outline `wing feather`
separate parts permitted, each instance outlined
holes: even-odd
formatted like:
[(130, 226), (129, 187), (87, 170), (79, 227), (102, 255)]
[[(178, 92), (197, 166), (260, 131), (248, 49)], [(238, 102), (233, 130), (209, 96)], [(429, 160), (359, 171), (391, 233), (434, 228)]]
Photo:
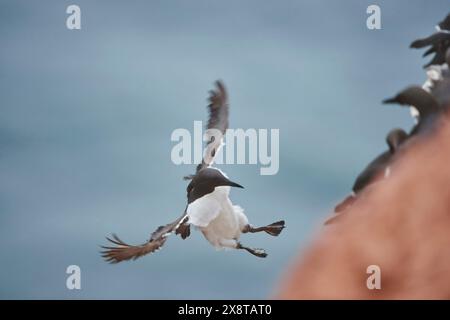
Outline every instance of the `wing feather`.
[[(130, 245), (121, 240), (117, 235), (113, 234), (112, 238), (106, 237), (108, 241), (116, 246), (102, 246), (103, 250), (101, 253), (103, 258), (110, 263), (116, 263), (128, 260), (135, 260), (145, 255), (159, 250), (164, 244), (170, 234), (174, 232), (178, 234), (178, 228), (182, 225), (187, 224), (187, 216), (185, 212), (183, 215), (171, 223), (157, 228), (151, 235), (150, 240), (143, 244), (139, 245)], [(182, 234), (182, 238), (185, 239), (189, 234), (189, 230), (185, 228)]]
[(210, 166), (214, 161), (215, 157), (223, 143), (223, 136), (228, 128), (229, 122), (229, 107), (227, 91), (222, 81), (219, 80), (215, 82), (215, 89), (210, 91), (208, 100), (209, 102), (208, 108), (209, 112), (209, 117), (206, 130), (207, 144), (205, 148), (202, 163), (197, 166), (196, 172), (200, 171), (202, 168)]

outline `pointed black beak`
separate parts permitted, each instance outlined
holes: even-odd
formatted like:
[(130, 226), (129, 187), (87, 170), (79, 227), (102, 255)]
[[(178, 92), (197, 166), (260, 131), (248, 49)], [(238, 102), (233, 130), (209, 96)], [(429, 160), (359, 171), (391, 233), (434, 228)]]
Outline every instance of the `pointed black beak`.
[(230, 181), (228, 181), (228, 185), (232, 187), (244, 188), (243, 186), (234, 182)]
[(398, 103), (398, 102), (396, 97), (391, 97), (393, 98), (388, 98), (383, 100), (382, 103), (385, 104), (393, 104)]

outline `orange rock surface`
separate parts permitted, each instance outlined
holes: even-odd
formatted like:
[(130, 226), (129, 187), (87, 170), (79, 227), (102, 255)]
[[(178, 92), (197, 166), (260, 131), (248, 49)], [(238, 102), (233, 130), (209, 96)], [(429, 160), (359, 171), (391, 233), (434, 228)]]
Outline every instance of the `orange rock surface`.
[[(286, 299), (450, 299), (450, 119), (444, 118), (435, 134), (420, 137), (410, 141), (392, 165), (390, 177), (364, 191), (361, 197), (335, 223), (323, 227), (308, 249), (291, 265), (278, 290), (275, 298)], [(368, 290), (366, 283), (367, 278), (371, 275), (365, 272), (369, 265), (378, 265), (381, 270), (381, 289)]]

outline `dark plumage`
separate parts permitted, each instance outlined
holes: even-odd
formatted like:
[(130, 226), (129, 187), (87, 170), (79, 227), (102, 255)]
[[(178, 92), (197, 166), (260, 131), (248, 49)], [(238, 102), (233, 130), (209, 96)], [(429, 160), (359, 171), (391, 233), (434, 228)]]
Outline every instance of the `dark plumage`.
[(422, 48), (430, 46), (430, 48), (424, 53), (424, 57), (433, 53), (435, 53), (431, 61), (423, 66), (426, 68), (432, 65), (442, 65), (445, 61), (445, 54), (447, 50), (450, 46), (450, 13), (447, 17), (436, 26), (438, 30), (430, 36), (413, 41), (410, 46), (412, 48)]
[(438, 27), (442, 30), (450, 30), (450, 14), (448, 14), (442, 21), (438, 23)]
[(365, 187), (374, 182), (377, 177), (383, 178), (386, 170), (391, 161), (393, 156), (401, 145), (407, 140), (408, 134), (404, 130), (400, 129), (394, 129), (389, 132), (386, 138), (386, 142), (389, 146), (389, 150), (385, 151), (368, 164), (365, 169), (361, 172), (355, 181), (352, 189), (355, 194), (361, 192)]
[(135, 260), (142, 256), (159, 250), (164, 244), (167, 239), (167, 236), (175, 231), (175, 233), (180, 235), (183, 239), (187, 238), (190, 234), (190, 230), (185, 228), (183, 229), (179, 228), (179, 227), (187, 217), (184, 213), (180, 218), (164, 226), (158, 227), (151, 235), (150, 239), (146, 243), (139, 245), (130, 245), (121, 240), (117, 235), (113, 234), (112, 238), (105, 238), (116, 246), (111, 247), (109, 246), (103, 246), (102, 256), (107, 262), (116, 263), (130, 259)]
[[(116, 246), (112, 247), (108, 246), (103, 246), (102, 256), (108, 261), (114, 263), (126, 260), (136, 259), (142, 256), (156, 251), (163, 246), (168, 236), (172, 233), (179, 234), (184, 239), (190, 235), (190, 225), (187, 223), (188, 219), (186, 210), (189, 204), (201, 197), (213, 191), (215, 186), (226, 185), (238, 187), (243, 187), (235, 183), (230, 181), (218, 170), (206, 168), (213, 162), (216, 152), (223, 140), (214, 140), (214, 132), (211, 132), (211, 138), (207, 145), (202, 163), (197, 166), (197, 170), (195, 175), (189, 176), (192, 180), (187, 188), (187, 197), (188, 203), (182, 215), (174, 221), (166, 225), (158, 227), (156, 231), (152, 233), (150, 238), (145, 244), (134, 246), (124, 242), (114, 233), (112, 238), (106, 239)], [(216, 81), (216, 90), (210, 91), (209, 102), (209, 117), (207, 129), (213, 130), (215, 129), (223, 135), (228, 127), (228, 102), (227, 93), (224, 84), (220, 81)]]
[(256, 256), (264, 258), (268, 255), (263, 249), (251, 248), (242, 245), (238, 240), (242, 233), (264, 232), (277, 237), (286, 225), (282, 220), (263, 227), (256, 228), (249, 224), (248, 219), (241, 207), (233, 205), (229, 197), (230, 187), (244, 188), (242, 186), (229, 180), (227, 176), (220, 170), (211, 166), (218, 151), (223, 142), (223, 136), (228, 127), (228, 117), (229, 109), (226, 89), (222, 82), (217, 81), (215, 90), (210, 92), (208, 110), (209, 108), (209, 117), (206, 134), (209, 137), (201, 164), (197, 166), (196, 173), (186, 178), (191, 180), (187, 188), (187, 204), (183, 213), (178, 219), (166, 225), (158, 227), (151, 235), (150, 239), (144, 244), (135, 246), (127, 244), (115, 235), (107, 239), (114, 246), (105, 246), (102, 255), (107, 262), (116, 263), (126, 260), (136, 259), (144, 255), (154, 252), (163, 246), (168, 236), (173, 233), (178, 234), (184, 239), (190, 235), (190, 225), (197, 227), (211, 244), (217, 248), (231, 248), (245, 250)]
[[(209, 115), (206, 131), (207, 140), (208, 140), (202, 162), (196, 167), (196, 174), (202, 169), (208, 166), (213, 162), (216, 155), (223, 142), (223, 137), (229, 125), (229, 113), (228, 94), (222, 81), (218, 80), (215, 84), (217, 89), (209, 91), (208, 105)], [(186, 180), (192, 179), (195, 175), (190, 175), (185, 177)]]
[[(396, 128), (390, 131), (386, 138), (386, 142), (389, 146), (389, 150), (385, 151), (368, 164), (364, 170), (357, 177), (352, 188), (353, 193), (336, 206), (334, 211), (337, 213), (343, 211), (353, 203), (357, 198), (359, 193), (361, 193), (367, 186), (380, 180), (389, 175), (388, 167), (392, 161), (394, 155), (402, 144), (408, 139), (408, 135), (404, 130)], [(332, 217), (331, 219), (327, 220), (325, 224), (328, 224), (336, 219), (336, 217)]]
[(402, 106), (412, 106), (416, 108), (419, 114), (419, 120), (418, 124), (414, 126), (410, 133), (411, 136), (421, 133), (429, 132), (434, 126), (434, 124), (442, 109), (437, 101), (433, 96), (433, 95), (418, 86), (410, 86), (400, 92), (395, 96), (384, 100), (383, 103), (388, 104), (398, 104)]

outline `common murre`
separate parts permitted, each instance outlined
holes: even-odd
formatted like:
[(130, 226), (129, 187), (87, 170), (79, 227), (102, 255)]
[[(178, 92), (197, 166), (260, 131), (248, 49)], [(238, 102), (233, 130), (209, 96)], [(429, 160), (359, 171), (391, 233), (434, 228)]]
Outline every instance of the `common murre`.
[(419, 86), (410, 86), (400, 92), (394, 97), (383, 100), (383, 104), (398, 104), (402, 106), (413, 106), (418, 112), (418, 122), (412, 129), (409, 134), (411, 136), (431, 131), (442, 110), (438, 102), (433, 95)]
[[(408, 138), (408, 134), (403, 129), (395, 128), (388, 133), (386, 137), (386, 142), (389, 148), (388, 150), (382, 153), (369, 163), (356, 179), (352, 188), (352, 193), (336, 206), (334, 210), (335, 213), (339, 213), (343, 211), (353, 204), (356, 200), (361, 192), (368, 186), (380, 180), (381, 179), (389, 177), (390, 173), (390, 164), (394, 156), (400, 147)], [(326, 220), (325, 224), (329, 224), (335, 221), (340, 215), (336, 215)]]
[(244, 188), (237, 183), (232, 181), (220, 170), (212, 166), (216, 154), (223, 143), (223, 136), (228, 127), (228, 119), (229, 109), (227, 92), (224, 85), (221, 81), (217, 81), (215, 90), (210, 91), (209, 104), (209, 120), (207, 126), (207, 132), (208, 140), (202, 163), (197, 166), (196, 173), (184, 178), (191, 180), (187, 188), (187, 205), (182, 215), (171, 223), (157, 228), (151, 235), (150, 239), (142, 245), (129, 245), (115, 235), (111, 238), (106, 239), (116, 246), (103, 246), (102, 256), (111, 263), (117, 263), (125, 260), (136, 259), (142, 256), (153, 252), (161, 248), (171, 233), (179, 234), (185, 240), (190, 234), (190, 225), (198, 227), (208, 241), (217, 248), (224, 248), (243, 249), (258, 257), (267, 257), (266, 252), (262, 249), (250, 248), (243, 245), (238, 241), (241, 234), (246, 233), (265, 232), (273, 236), (278, 236), (285, 226), (285, 222), (281, 220), (266, 226), (256, 228), (249, 224), (248, 220), (242, 208), (232, 204), (229, 195), (231, 187)]

